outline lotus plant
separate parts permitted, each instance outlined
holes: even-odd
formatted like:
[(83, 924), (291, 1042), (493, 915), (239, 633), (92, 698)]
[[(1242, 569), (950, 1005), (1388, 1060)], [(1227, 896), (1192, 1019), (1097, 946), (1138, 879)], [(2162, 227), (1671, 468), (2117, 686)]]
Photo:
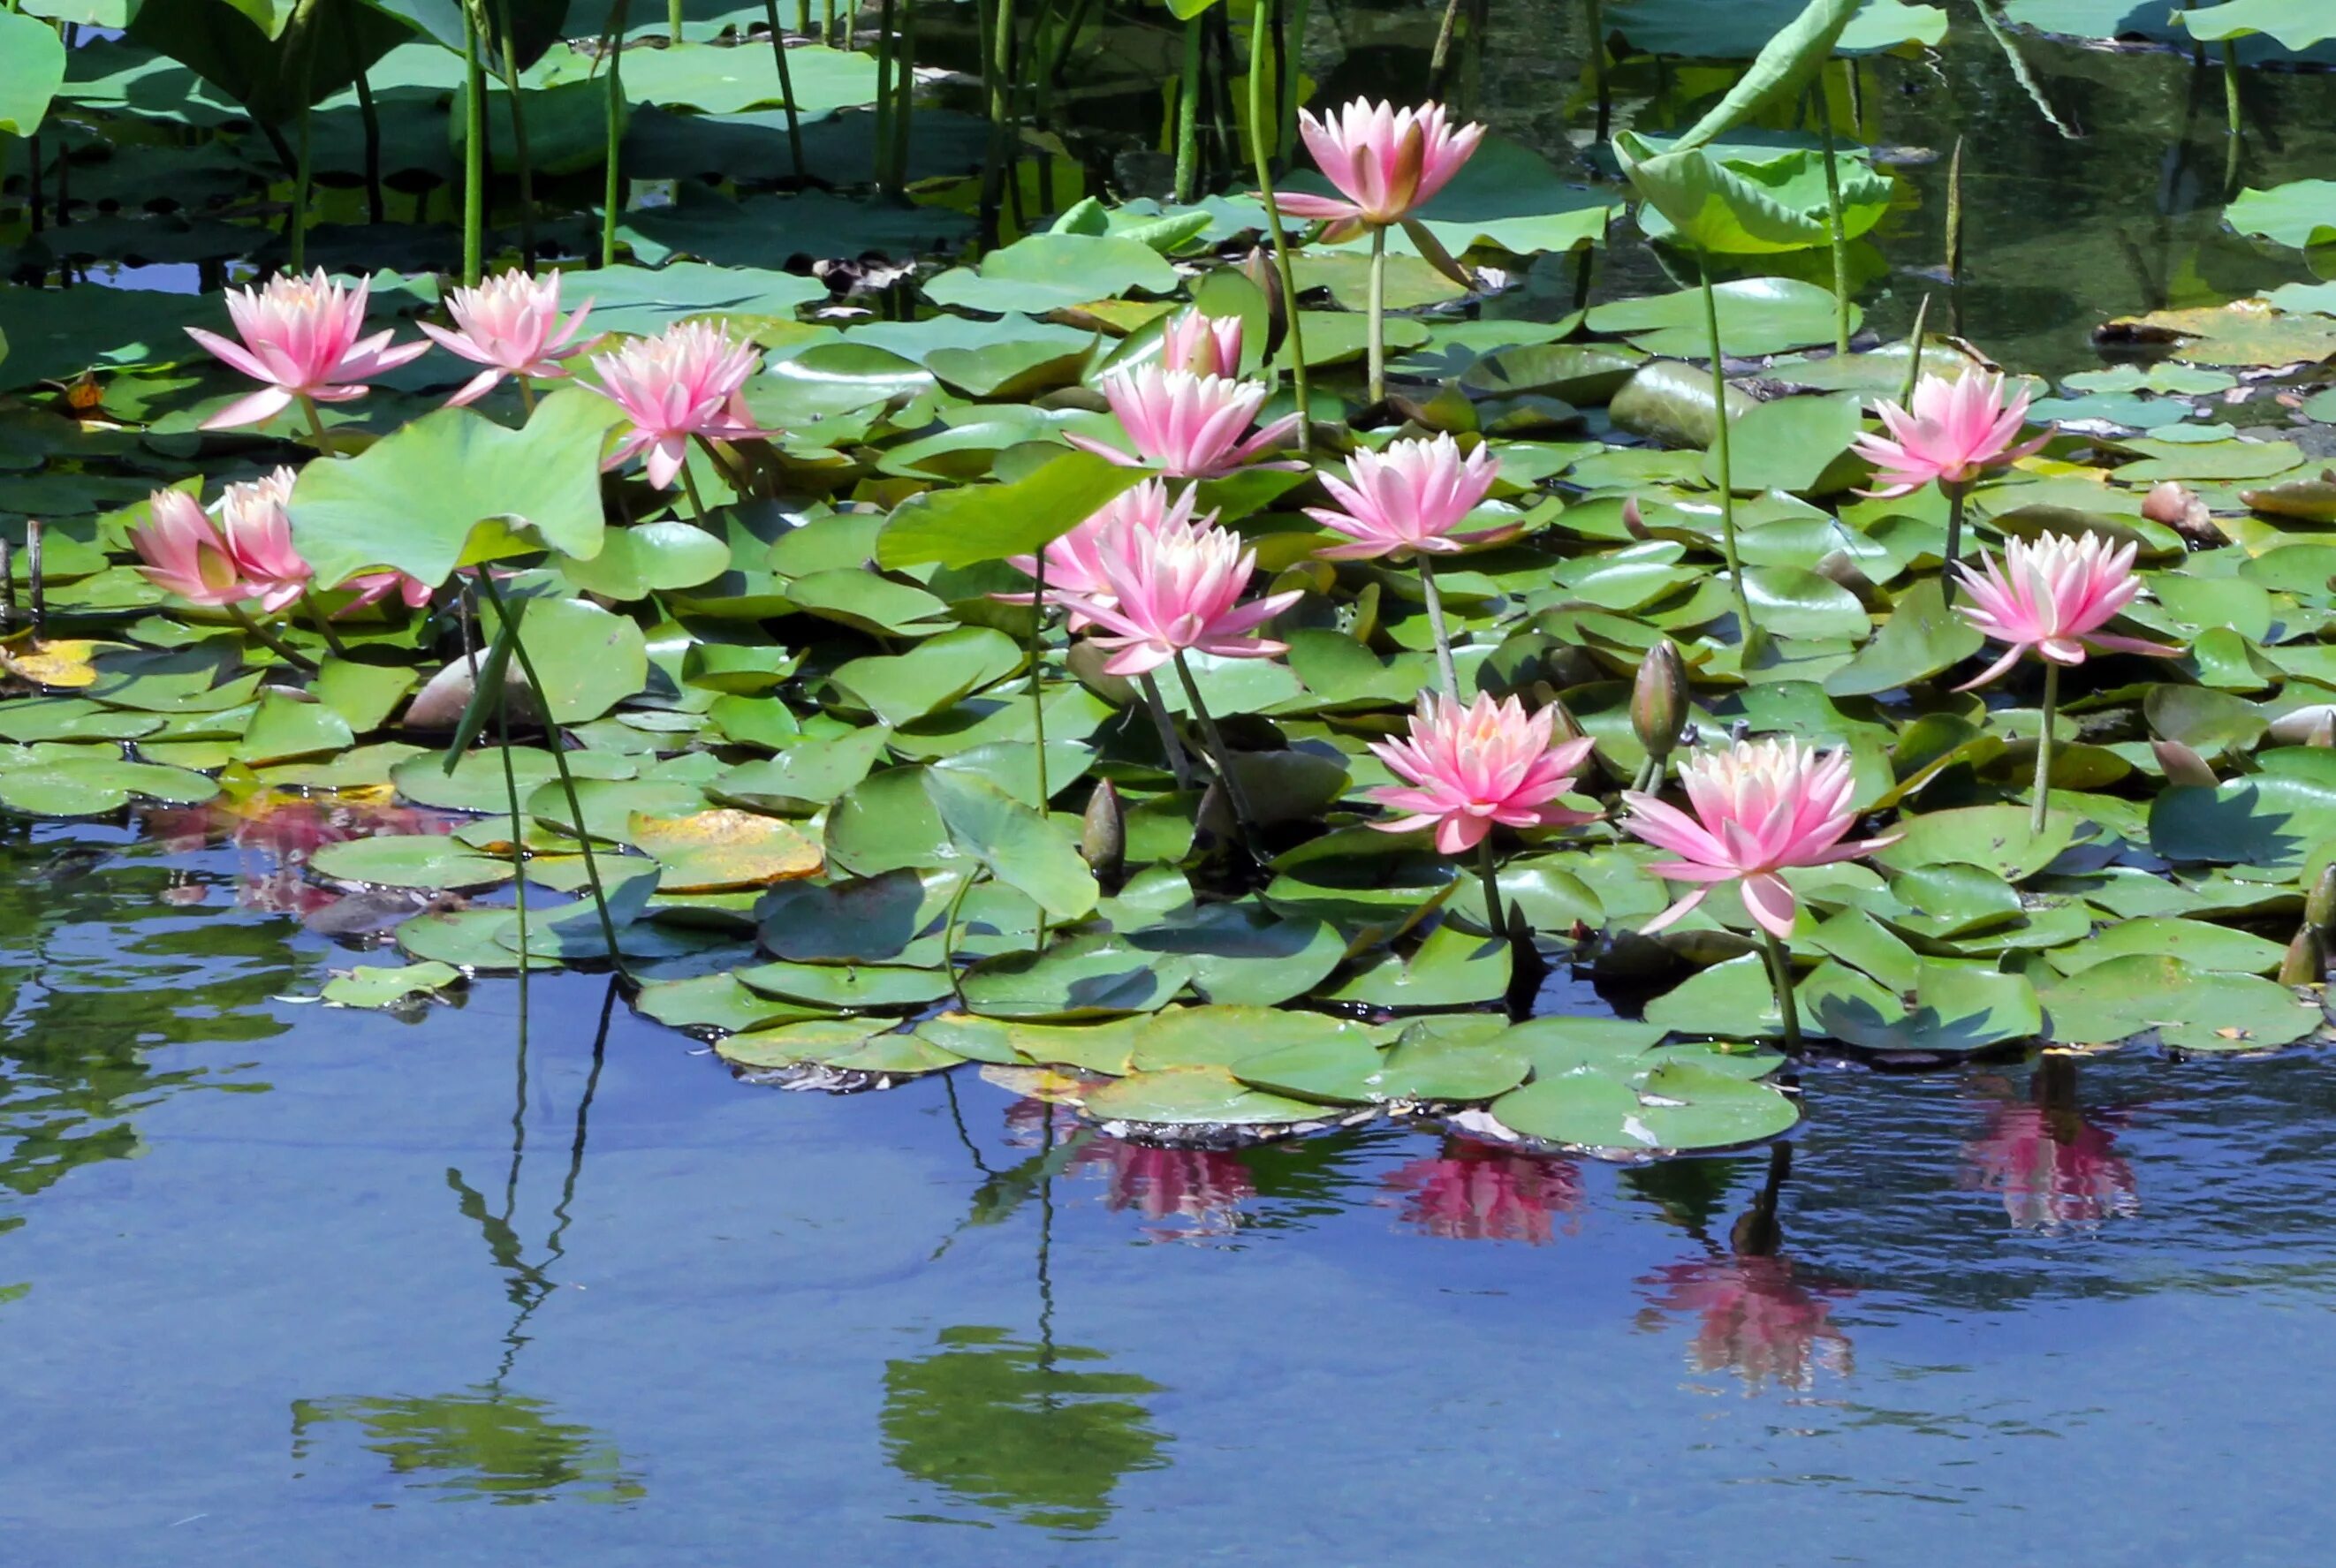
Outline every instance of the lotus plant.
[(1164, 329), (1161, 342), (1161, 364), (1167, 369), (1207, 376), (1239, 377), (1244, 342), (1244, 325), (1239, 317), (1212, 317), (1190, 308), (1175, 317)]
[(1796, 898), (1780, 872), (1857, 858), (1895, 843), (1898, 835), (1844, 842), (1858, 815), (1852, 806), (1853, 777), (1845, 750), (1821, 753), (1793, 739), (1741, 740), (1692, 755), (1679, 768), (1692, 815), (1644, 792), (1625, 791), (1626, 828), (1640, 839), (1679, 858), (1654, 862), (1649, 869), (1662, 879), (1699, 884), (1642, 928), (1649, 934), (1664, 929), (1700, 905), (1713, 884), (1736, 881), (1745, 910), (1763, 934), (1787, 1046), (1796, 1047), (1800, 1038), (1788, 958), (1783, 945), (1797, 913)]
[(419, 329), (446, 350), (483, 367), (448, 399), (448, 406), (464, 406), (489, 393), (505, 375), (515, 379), (523, 404), (531, 411), (534, 399), (530, 378), (555, 378), (565, 374), (561, 362), (590, 346), (575, 340), (590, 311), (589, 300), (563, 322), (560, 313), (561, 274), (555, 270), (535, 277), (511, 269), (472, 288), (454, 288), (445, 301), (456, 326), (453, 331), (423, 321)]
[(312, 571), (292, 543), (285, 505), (295, 476), (289, 469), (280, 469), (260, 480), (229, 486), (213, 515), (190, 492), (173, 488), (154, 492), (150, 500), (150, 519), (129, 531), (129, 541), (143, 563), (140, 570), (155, 585), (193, 605), (226, 610), (246, 632), (297, 666), (312, 664), (256, 622), (245, 607), (256, 601), (266, 613), (276, 614), (297, 601), (307, 591)]
[[(1876, 465), (1878, 486), (1869, 493), (1881, 498), (1901, 497), (1935, 482), (1950, 504), (1946, 560), (1950, 569), (1959, 566), (1965, 501), (1971, 485), (1990, 468), (2007, 465), (2042, 448), (2049, 433), (2023, 444), (2016, 441), (2024, 427), (2029, 398), (2025, 389), (2007, 395), (2001, 374), (1968, 371), (1955, 377), (1926, 373), (1915, 386), (1909, 406), (1883, 400), (1875, 408), (1888, 435), (1863, 434), (1854, 443), (1854, 451)], [(1942, 585), (1946, 603), (1953, 604), (1955, 572), (1950, 570)]]
[(760, 365), (760, 355), (750, 343), (736, 342), (720, 325), (701, 320), (676, 324), (656, 338), (628, 340), (612, 352), (593, 356), (591, 363), (601, 382), (586, 385), (618, 404), (630, 426), (602, 464), (613, 469), (636, 455), (646, 453), (647, 475), (655, 488), (669, 489), (678, 475), (702, 521), (704, 508), (686, 465), (689, 442), (765, 436), (746, 405), (743, 390)]
[(1489, 927), (1496, 935), (1505, 930), (1491, 836), (1493, 826), (1539, 827), (1575, 825), (1595, 820), (1596, 814), (1552, 803), (1571, 790), (1594, 744), (1587, 736), (1552, 743), (1552, 707), (1528, 716), (1515, 696), (1496, 702), (1488, 692), (1465, 707), (1449, 695), (1426, 696), (1409, 720), (1407, 739), (1371, 743), (1371, 750), (1403, 782), (1367, 792), (1378, 803), (1406, 814), (1372, 824), (1387, 833), (1433, 828), (1435, 846), (1445, 855), (1478, 850)]
[(1374, 403), (1385, 397), (1385, 266), (1387, 229), (1395, 223), (1411, 223), (1415, 213), (1451, 180), (1480, 144), (1485, 129), (1475, 123), (1454, 130), (1442, 105), (1433, 102), (1401, 111), (1358, 97), (1340, 110), (1318, 120), (1309, 111), (1299, 111), (1300, 132), (1322, 173), (1340, 193), (1338, 198), (1281, 191), (1271, 198), (1280, 214), (1325, 221), (1324, 239), (1336, 243), (1368, 230), (1372, 245), (1368, 290), (1369, 395)]
[(1430, 558), (1512, 539), (1519, 530), (1513, 524), (1461, 533), (1455, 530), (1485, 497), (1497, 473), (1497, 462), (1488, 445), (1480, 443), (1464, 456), (1453, 436), (1443, 433), (1431, 439), (1396, 440), (1381, 453), (1359, 447), (1349, 460), (1348, 480), (1324, 472), (1319, 481), (1339, 505), (1337, 509), (1307, 509), (1309, 518), (1348, 538), (1348, 542), (1324, 547), (1315, 553), (1328, 560), (1416, 557), (1436, 648), (1443, 689), (1456, 699), (1460, 695), (1450, 639)]
[(1258, 636), (1258, 628), (1303, 597), (1296, 590), (1269, 595), (1246, 606), (1239, 602), (1255, 570), (1255, 554), (1238, 536), (1212, 526), (1212, 520), (1165, 517), (1148, 533), (1122, 523), (1101, 533), (1096, 558), (1104, 591), (1062, 594), (1058, 601), (1086, 619), (1095, 644), (1113, 652), (1105, 672), (1124, 677), (1142, 676), (1173, 662), (1193, 715), (1202, 727), (1228, 798), (1245, 831), (1255, 823), (1221, 731), (1203, 702), (1185, 656), (1193, 649), (1221, 657), (1265, 657), (1284, 652), (1289, 645)]
[(2048, 533), (2032, 541), (2007, 539), (2000, 563), (1981, 553), (1981, 570), (1957, 566), (1973, 601), (1955, 608), (1977, 630), (2008, 646), (2000, 657), (1958, 690), (1970, 691), (2003, 675), (2031, 649), (2044, 664), (2045, 685), (2031, 811), (2031, 830), (2040, 834), (2048, 821), (2049, 768), (2059, 668), (2082, 664), (2090, 651), (2117, 651), (2170, 657), (2179, 650), (2141, 638), (2104, 632), (2100, 628), (2138, 597), (2142, 585), (2133, 568), (2137, 545), (2109, 546), (2100, 534), (2088, 532), (2080, 538)]
[(426, 341), (393, 346), (388, 329), (363, 337), (370, 281), (360, 278), (353, 287), (330, 280), (321, 268), (305, 276), (277, 276), (260, 287), (230, 292), (226, 301), (239, 343), (199, 327), (185, 328), (189, 336), (216, 357), (267, 385), (229, 404), (202, 423), (207, 431), (261, 424), (297, 402), (307, 416), (318, 451), (329, 451), (317, 404), (352, 401), (366, 395), (371, 380), (428, 352)]
[(1068, 437), (1072, 443), (1121, 466), (1153, 466), (1170, 477), (1204, 479), (1219, 477), (1245, 467), (1299, 467), (1295, 463), (1271, 464), (1257, 461), (1296, 429), (1299, 416), (1291, 414), (1247, 434), (1268, 393), (1262, 384), (1174, 369), (1153, 363), (1113, 372), (1104, 378), (1103, 393), (1136, 452), (1133, 456), (1114, 445), (1074, 433)]

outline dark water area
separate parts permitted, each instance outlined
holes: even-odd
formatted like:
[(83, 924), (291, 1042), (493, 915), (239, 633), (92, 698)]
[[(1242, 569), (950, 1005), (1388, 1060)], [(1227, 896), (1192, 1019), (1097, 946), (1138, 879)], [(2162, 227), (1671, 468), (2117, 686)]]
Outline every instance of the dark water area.
[(0, 867), (0, 1521), (15, 1563), (70, 1563), (807, 1562), (1463, 1561), (1533, 1546), (1597, 1563), (1939, 1561), (2282, 1563), (2308, 1562), (2336, 1517), (2312, 1457), (2331, 1395), (2336, 1087), (2317, 1057), (2175, 1065), (2147, 1055), (1912, 1076), (1811, 1069), (1805, 1125), (1780, 1148), (1640, 1168), (1523, 1156), (1394, 1124), (1235, 1153), (1154, 1150), (1103, 1139), (971, 1071), (839, 1098), (745, 1086), (690, 1039), (634, 1017), (591, 975), (538, 977), (528, 989), (492, 980), (414, 1022), (295, 1000), (356, 956), (294, 919), (332, 924), (328, 896), (276, 865), (299, 829), (212, 840), (178, 822), (143, 845), (105, 829), (19, 833)]

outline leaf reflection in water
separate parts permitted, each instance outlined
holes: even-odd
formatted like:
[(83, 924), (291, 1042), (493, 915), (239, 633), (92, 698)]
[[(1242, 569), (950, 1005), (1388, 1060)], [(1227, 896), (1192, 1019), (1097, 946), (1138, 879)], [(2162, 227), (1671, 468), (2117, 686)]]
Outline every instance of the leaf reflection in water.
[(627, 1470), (616, 1445), (589, 1427), (558, 1420), (553, 1407), (539, 1400), (482, 1386), (443, 1397), (343, 1398), (293, 1402), (293, 1457), (296, 1467), (307, 1464), (318, 1441), (317, 1428), (346, 1422), (362, 1429), (364, 1447), (387, 1459), (392, 1475), (406, 1477), (411, 1487), (441, 1493), (448, 1499), (518, 1505), (564, 1500), (628, 1505), (647, 1495), (640, 1476)]
[[(364, 790), (308, 796), (266, 791), (239, 797), (221, 796), (201, 805), (148, 808), (140, 813), (139, 823), (166, 853), (183, 856), (219, 843), (240, 852), (235, 901), (238, 908), (316, 920), (353, 894), (307, 879), (304, 869), (317, 849), (372, 835), (449, 834), (463, 820), (452, 814), (395, 803), (391, 798), (371, 799)], [(163, 891), (163, 901), (178, 906), (203, 902), (208, 890), (203, 881), (183, 880)], [(390, 901), (398, 920), (411, 914), (423, 899), (393, 892)]]

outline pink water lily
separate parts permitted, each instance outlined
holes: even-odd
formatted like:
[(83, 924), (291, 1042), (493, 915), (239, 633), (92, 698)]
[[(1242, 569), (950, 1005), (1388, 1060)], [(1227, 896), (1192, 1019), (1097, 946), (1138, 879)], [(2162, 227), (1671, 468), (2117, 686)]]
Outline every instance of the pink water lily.
[(1445, 694), (1423, 696), (1419, 709), (1410, 717), (1408, 739), (1371, 743), (1371, 749), (1405, 784), (1377, 786), (1367, 792), (1377, 802), (1406, 815), (1371, 824), (1388, 833), (1433, 827), (1435, 846), (1443, 853), (1456, 854), (1478, 845), (1495, 824), (1521, 827), (1573, 825), (1595, 820), (1595, 814), (1550, 803), (1571, 789), (1594, 743), (1586, 736), (1552, 745), (1553, 711), (1546, 707), (1529, 716), (1514, 696), (1498, 702), (1485, 693), (1465, 708)]
[(1497, 474), (1497, 462), (1488, 445), (1480, 443), (1465, 456), (1451, 434), (1391, 442), (1383, 452), (1359, 447), (1348, 460), (1348, 480), (1323, 472), (1319, 481), (1338, 503), (1339, 510), (1308, 508), (1307, 514), (1319, 524), (1349, 537), (1350, 542), (1324, 547), (1314, 553), (1327, 560), (1349, 560), (1423, 553), (1449, 554), (1514, 537), (1518, 528), (1513, 524), (1458, 534), (1452, 531), (1484, 500)]
[(1878, 402), (1875, 412), (1889, 433), (1887, 437), (1865, 433), (1855, 440), (1853, 450), (1876, 465), (1879, 486), (1869, 493), (1882, 499), (1905, 495), (1933, 481), (1950, 488), (1969, 484), (1989, 468), (2007, 465), (2042, 448), (2049, 433), (2021, 445), (2015, 441), (2025, 424), (2029, 398), (2024, 389), (2006, 398), (2002, 375), (1972, 371), (1954, 378), (1935, 375), (1923, 375), (1913, 395), (1911, 411), (1892, 401)]
[(193, 495), (180, 490), (159, 490), (151, 496), (151, 520), (130, 530), (129, 541), (143, 564), (140, 570), (159, 587), (191, 603), (209, 608), (228, 608), (256, 600), (272, 613), (294, 602), (306, 591), (311, 570), (292, 544), (284, 504), (294, 479), (290, 469), (280, 469), (261, 480), (228, 487), (215, 518)]
[(1261, 657), (1286, 651), (1287, 644), (1260, 638), (1256, 628), (1302, 598), (1298, 590), (1271, 595), (1244, 606), (1239, 602), (1254, 571), (1255, 555), (1237, 534), (1187, 519), (1166, 519), (1149, 535), (1124, 527), (1102, 534), (1095, 560), (1104, 591), (1063, 595), (1060, 601), (1102, 630), (1094, 641), (1114, 652), (1104, 668), (1114, 676), (1138, 676), (1156, 669), (1189, 649), (1225, 657)]
[(1434, 197), (1465, 164), (1482, 141), (1485, 128), (1476, 123), (1454, 131), (1441, 104), (1433, 102), (1398, 112), (1387, 102), (1373, 103), (1359, 97), (1319, 121), (1310, 111), (1299, 111), (1300, 132), (1323, 174), (1341, 192), (1342, 199), (1302, 193), (1277, 192), (1272, 199), (1283, 213), (1301, 219), (1328, 220), (1327, 239), (1341, 241), (1366, 227), (1382, 227), (1402, 221)]
[[(1796, 911), (1796, 899), (1778, 872), (1856, 858), (1895, 843), (1900, 835), (1844, 842), (1857, 815), (1851, 804), (1853, 778), (1846, 751), (1821, 754), (1794, 739), (1762, 738), (1697, 754), (1680, 766), (1681, 778), (1693, 816), (1643, 792), (1624, 792), (1628, 830), (1643, 841), (1681, 858), (1654, 862), (1649, 869), (1662, 879), (1708, 884), (1738, 880), (1746, 912), (1765, 930), (1780, 939), (1789, 936)], [(1699, 885), (1642, 928), (1650, 933), (1664, 929), (1699, 905), (1710, 890)]]
[(448, 406), (464, 405), (485, 394), (506, 375), (526, 378), (551, 378), (564, 374), (560, 361), (582, 351), (589, 345), (573, 341), (589, 315), (589, 300), (562, 323), (560, 306), (562, 275), (555, 269), (535, 278), (515, 268), (488, 279), (474, 288), (453, 288), (445, 300), (457, 328), (452, 331), (427, 322), (418, 323), (421, 331), (452, 353), (485, 367), (448, 399)]
[(1958, 691), (1981, 687), (2007, 671), (2031, 649), (2041, 658), (2064, 667), (2082, 664), (2089, 651), (2117, 651), (2172, 657), (2178, 649), (2141, 638), (2103, 632), (2099, 628), (2137, 598), (2143, 585), (2132, 568), (2137, 549), (2134, 541), (2112, 549), (2098, 533), (2087, 532), (2079, 538), (2047, 533), (2032, 541), (2007, 539), (2001, 562), (1981, 554), (1981, 570), (1957, 566), (1972, 602), (1953, 607), (1975, 628), (1991, 638), (2009, 645), (2003, 655)]
[(408, 609), (419, 609), (430, 604), (435, 591), (431, 584), (400, 570), (387, 570), (351, 576), (339, 586), (355, 596), (336, 614), (336, 618), (376, 603), (395, 593)]
[(648, 476), (656, 488), (669, 488), (682, 470), (691, 437), (734, 440), (771, 434), (757, 425), (745, 401), (744, 387), (760, 365), (760, 355), (751, 343), (737, 343), (720, 326), (702, 320), (674, 325), (656, 338), (628, 340), (613, 352), (594, 356), (591, 362), (602, 383), (589, 387), (618, 404), (631, 426), (602, 465), (611, 469), (645, 452)]
[(369, 280), (361, 279), (352, 287), (330, 281), (321, 268), (306, 277), (277, 276), (259, 289), (245, 288), (227, 295), (228, 310), (241, 343), (200, 328), (186, 327), (187, 334), (204, 348), (241, 373), (269, 385), (230, 404), (202, 423), (206, 431), (263, 423), (301, 398), (315, 403), (346, 402), (365, 396), (370, 379), (421, 356), (430, 346), (423, 342), (392, 346), (390, 330), (361, 338), (369, 294)]
[[(1164, 528), (1192, 525), (1198, 490), (1188, 485), (1172, 500), (1165, 481), (1155, 478), (1144, 481), (1045, 547), (1046, 590), (1049, 603), (1063, 603), (1071, 597), (1116, 603), (1104, 564), (1106, 552), (1142, 553)], [(1035, 579), (1037, 575), (1037, 557), (1025, 555), (1007, 558), (1007, 563)], [(1083, 631), (1092, 622), (1084, 613), (1074, 609), (1067, 618), (1068, 630)], [(1032, 604), (1036, 595), (994, 595), (1008, 603)], [(1214, 528), (1215, 511), (1198, 520), (1197, 528)], [(1114, 541), (1109, 536), (1121, 531), (1133, 537)]]
[(1212, 317), (1195, 309), (1186, 309), (1172, 320), (1163, 334), (1160, 361), (1164, 368), (1201, 375), (1233, 377), (1240, 375), (1244, 337), (1243, 322), (1239, 317)]
[(1295, 463), (1266, 463), (1256, 461), (1298, 428), (1299, 417), (1294, 414), (1246, 435), (1268, 393), (1261, 384), (1166, 368), (1155, 362), (1114, 372), (1104, 378), (1103, 392), (1136, 451), (1133, 456), (1114, 445), (1072, 433), (1069, 442), (1120, 465), (1154, 467), (1172, 478), (1215, 478), (1244, 467), (1301, 467)]

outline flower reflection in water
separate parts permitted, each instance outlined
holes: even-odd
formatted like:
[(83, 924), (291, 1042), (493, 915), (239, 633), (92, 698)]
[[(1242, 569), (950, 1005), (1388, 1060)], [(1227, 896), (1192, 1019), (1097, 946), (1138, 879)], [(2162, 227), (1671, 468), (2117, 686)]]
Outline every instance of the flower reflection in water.
[[(1257, 1195), (1253, 1175), (1236, 1152), (1218, 1149), (1161, 1146), (1093, 1135), (1071, 1157), (1069, 1170), (1101, 1177), (1105, 1185), (1105, 1206), (1114, 1213), (1134, 1213), (1146, 1222), (1145, 1233), (1155, 1240), (1199, 1240), (1231, 1236), (1241, 1225), (1241, 1203)], [(1027, 1097), (1009, 1107), (1006, 1115), (1008, 1141), (1018, 1146), (1062, 1144), (1085, 1126), (1073, 1109)], [(1053, 1124), (1051, 1142), (1046, 1138), (1050, 1118)]]
[(1833, 1304), (1854, 1297), (1852, 1287), (1798, 1272), (1793, 1261), (1777, 1254), (1783, 1237), (1776, 1217), (1777, 1196), (1790, 1166), (1789, 1144), (1772, 1146), (1766, 1182), (1753, 1206), (1731, 1228), (1728, 1251), (1660, 1267), (1638, 1281), (1648, 1305), (1638, 1317), (1640, 1329), (1660, 1329), (1670, 1314), (1693, 1314), (1698, 1321), (1687, 1359), (1697, 1373), (1735, 1372), (1750, 1394), (1771, 1383), (1799, 1394), (1814, 1390), (1819, 1369), (1844, 1378), (1854, 1368), (1850, 1338), (1831, 1318)]
[(2124, 1119), (2112, 1114), (2088, 1116), (2078, 1105), (2075, 1064), (2066, 1057), (2047, 1057), (2038, 1065), (2029, 1102), (2000, 1101), (1990, 1105), (1985, 1135), (1964, 1145), (1961, 1185), (1970, 1190), (2000, 1192), (2006, 1215), (2014, 1228), (2054, 1234), (2068, 1228), (2093, 1229), (2112, 1217), (2132, 1217), (2141, 1210), (2131, 1164), (2115, 1151), (2115, 1133)]
[(1451, 1240), (1517, 1241), (1540, 1246), (1553, 1240), (1556, 1217), (1567, 1216), (1569, 1234), (1582, 1203), (1579, 1170), (1568, 1161), (1516, 1154), (1465, 1138), (1449, 1138), (1437, 1156), (1409, 1162), (1385, 1176), (1385, 1186), (1401, 1196), (1401, 1218), (1404, 1224), (1432, 1236)]
[[(305, 796), (267, 791), (240, 797), (222, 796), (199, 806), (151, 808), (141, 814), (141, 823), (168, 854), (189, 854), (218, 843), (242, 851), (235, 897), (238, 908), (310, 919), (343, 901), (346, 891), (310, 881), (304, 872), (310, 857), (326, 845), (374, 835), (449, 833), (462, 818), (394, 803), (384, 789), (377, 798), (365, 790)], [(164, 894), (170, 902), (200, 903), (207, 891), (201, 882), (188, 881)]]

